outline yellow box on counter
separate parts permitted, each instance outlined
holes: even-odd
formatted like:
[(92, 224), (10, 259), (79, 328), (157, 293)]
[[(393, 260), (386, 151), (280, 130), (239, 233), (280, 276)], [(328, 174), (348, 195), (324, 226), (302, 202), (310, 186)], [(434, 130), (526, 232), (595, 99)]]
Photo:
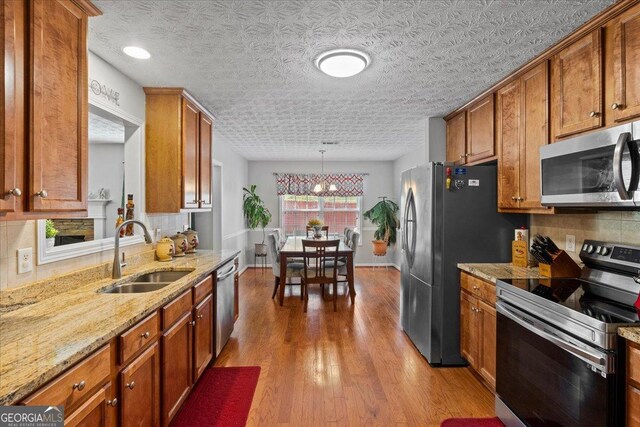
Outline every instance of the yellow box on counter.
[(528, 247), (528, 242), (525, 240), (513, 240), (512, 243), (512, 264), (515, 266), (524, 267), (528, 267), (528, 261), (529, 263), (528, 254), (529, 254)]

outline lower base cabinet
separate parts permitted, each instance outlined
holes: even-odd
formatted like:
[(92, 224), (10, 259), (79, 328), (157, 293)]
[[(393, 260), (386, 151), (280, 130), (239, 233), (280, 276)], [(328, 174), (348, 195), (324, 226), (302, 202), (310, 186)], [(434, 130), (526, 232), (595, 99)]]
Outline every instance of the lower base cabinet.
[(160, 379), (159, 375), (160, 365), (158, 344), (155, 343), (136, 358), (125, 368), (120, 372), (121, 425), (125, 427), (134, 426), (138, 427), (157, 426), (160, 422)]
[(640, 345), (627, 340), (626, 357), (626, 426), (636, 426), (640, 425)]
[(162, 335), (162, 424), (167, 427), (178, 411), (191, 390), (192, 380), (192, 333), (194, 324), (190, 311), (184, 315)]
[(80, 407), (70, 414), (66, 416), (65, 423), (65, 427), (112, 427), (116, 425), (117, 416), (112, 400), (109, 399), (110, 383), (104, 387), (101, 388), (90, 397)]
[(495, 285), (462, 271), (460, 279), (461, 286), (460, 305), (460, 350), (462, 355), (469, 363), (471, 367), (484, 379), (491, 389), (495, 391), (496, 353), (496, 335), (497, 319), (495, 307)]
[(213, 335), (213, 296), (209, 295), (194, 308), (194, 319), (195, 323), (194, 330), (194, 343), (193, 347), (194, 351), (193, 382), (197, 381), (204, 371), (213, 357), (214, 336)]

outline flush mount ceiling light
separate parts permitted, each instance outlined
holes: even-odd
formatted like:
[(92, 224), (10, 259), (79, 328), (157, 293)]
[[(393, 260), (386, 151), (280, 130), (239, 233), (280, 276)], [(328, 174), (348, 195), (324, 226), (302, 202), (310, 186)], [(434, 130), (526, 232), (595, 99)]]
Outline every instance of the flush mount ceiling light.
[(122, 50), (125, 54), (131, 57), (138, 59), (148, 59), (151, 57), (150, 53), (146, 50), (142, 48), (134, 46), (127, 46), (122, 49)]
[(315, 61), (316, 65), (321, 71), (330, 76), (340, 78), (350, 77), (360, 73), (369, 65), (370, 59), (368, 55), (360, 51), (349, 49), (336, 49), (321, 54)]

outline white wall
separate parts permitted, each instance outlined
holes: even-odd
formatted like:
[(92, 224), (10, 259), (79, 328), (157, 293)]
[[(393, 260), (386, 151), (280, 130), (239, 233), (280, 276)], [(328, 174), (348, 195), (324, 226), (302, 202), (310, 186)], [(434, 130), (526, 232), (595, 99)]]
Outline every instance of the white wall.
[[(89, 168), (88, 187), (90, 193), (97, 193), (100, 188), (109, 189), (111, 202), (106, 205), (106, 223), (105, 225), (106, 237), (112, 237), (116, 234), (114, 226), (117, 218), (117, 210), (121, 202), (123, 167), (122, 162), (124, 158), (124, 143), (93, 143), (89, 142), (88, 159)], [(135, 203), (139, 202), (134, 199)]]
[[(279, 227), (279, 203), (276, 189), (275, 172), (305, 173), (321, 173), (321, 164), (319, 160), (307, 162), (277, 161), (249, 161), (249, 185), (256, 184), (258, 193), (263, 199), (267, 208), (271, 211), (273, 218), (268, 227), (273, 228)], [(397, 202), (399, 201), (395, 196), (393, 162), (389, 161), (372, 161), (368, 162), (325, 162), (324, 173), (368, 173), (364, 180), (363, 210), (369, 210), (378, 200), (378, 196), (386, 196)], [(363, 232), (361, 238), (363, 245), (358, 247), (355, 262), (359, 264), (366, 264), (378, 262), (373, 255), (370, 242), (373, 238), (374, 226), (367, 221), (363, 221)], [(253, 263), (253, 244), (262, 240), (262, 230), (250, 231), (247, 251), (250, 258), (250, 263)], [(393, 262), (390, 250), (385, 262)]]

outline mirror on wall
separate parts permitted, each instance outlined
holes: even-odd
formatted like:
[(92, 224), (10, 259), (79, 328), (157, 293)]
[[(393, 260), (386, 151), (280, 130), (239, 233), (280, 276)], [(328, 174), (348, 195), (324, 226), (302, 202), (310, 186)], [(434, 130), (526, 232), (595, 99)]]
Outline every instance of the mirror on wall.
[[(134, 206), (134, 217), (139, 218), (140, 200), (141, 195), (139, 182), (141, 139), (141, 122), (135, 124), (130, 117), (124, 119), (114, 111), (110, 111), (90, 103), (89, 110), (88, 139), (88, 214), (86, 218), (52, 219), (38, 221), (38, 263), (41, 264), (100, 251), (113, 247), (115, 231), (120, 209), (122, 208), (122, 215), (125, 220), (132, 202)], [(130, 227), (121, 234), (121, 246), (142, 242), (141, 230), (136, 227)]]

